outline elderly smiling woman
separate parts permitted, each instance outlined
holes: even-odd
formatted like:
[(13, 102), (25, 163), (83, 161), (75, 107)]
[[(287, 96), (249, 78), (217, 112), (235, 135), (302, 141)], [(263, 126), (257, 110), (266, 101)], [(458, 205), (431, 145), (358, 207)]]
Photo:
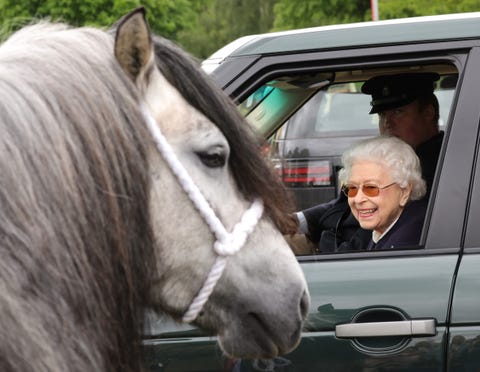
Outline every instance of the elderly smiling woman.
[(413, 149), (406, 143), (395, 137), (379, 136), (359, 142), (345, 152), (342, 157), (343, 167), (339, 176), (343, 184), (343, 192), (347, 195), (349, 205), (353, 215), (359, 222), (363, 229), (372, 230), (372, 237), (367, 247), (368, 250), (377, 250), (418, 245), (423, 225), (427, 201), (422, 199), (426, 192), (426, 185), (421, 175), (421, 169), (419, 160)]

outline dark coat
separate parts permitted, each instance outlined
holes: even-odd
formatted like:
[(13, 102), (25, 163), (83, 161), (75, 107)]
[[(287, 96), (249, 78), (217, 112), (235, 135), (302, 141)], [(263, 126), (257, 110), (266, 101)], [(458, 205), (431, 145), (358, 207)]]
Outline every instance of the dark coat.
[[(320, 252), (331, 252), (338, 251), (355, 250), (361, 247), (365, 247), (368, 242), (367, 233), (360, 226), (357, 221), (350, 212), (347, 198), (342, 192), (338, 197), (330, 202), (321, 204), (302, 211), (307, 222), (309, 231), (308, 238), (318, 246)], [(443, 141), (444, 133), (441, 132), (417, 147), (416, 153), (420, 160), (422, 171), (422, 176), (427, 184), (427, 193), (423, 199), (428, 200), (434, 177), (441, 146)], [(358, 243), (352, 244), (352, 239)]]
[(417, 147), (415, 152), (419, 158), (421, 166), (422, 172), (422, 178), (426, 181), (427, 187), (427, 193), (425, 197), (428, 200), (432, 186), (438, 160), (444, 136), (444, 132), (442, 131), (435, 136), (430, 139)]
[(400, 247), (413, 247), (418, 245), (420, 238), (428, 202), (427, 198), (419, 201), (413, 201), (407, 204), (399, 218), (391, 229), (375, 244), (371, 238), (366, 250), (377, 250), (392, 249)]

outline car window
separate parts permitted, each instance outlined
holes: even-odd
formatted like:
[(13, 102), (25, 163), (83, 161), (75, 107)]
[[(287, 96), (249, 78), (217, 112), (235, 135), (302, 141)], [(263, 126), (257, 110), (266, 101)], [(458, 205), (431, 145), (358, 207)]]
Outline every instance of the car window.
[[(338, 179), (338, 173), (341, 167), (341, 155), (353, 143), (379, 134), (378, 125), (378, 115), (369, 113), (371, 96), (362, 93), (361, 88), (365, 81), (373, 76), (390, 73), (384, 70), (378, 71), (372, 70), (359, 73), (356, 71), (336, 71), (331, 74), (336, 79), (327, 80), (324, 85), (306, 84), (305, 79), (297, 78), (303, 85), (284, 84), (286, 79), (278, 77), (262, 86), (238, 106), (255, 128), (263, 128), (262, 134), (267, 137), (267, 147), (265, 153), (285, 185), (295, 198), (297, 210), (303, 210), (332, 200), (339, 196), (341, 186)], [(439, 125), (443, 131), (447, 125), (458, 76), (453, 66), (425, 66), (426, 70), (439, 71), (441, 75), (434, 92), (439, 102)], [(297, 254), (314, 254), (316, 248), (305, 242), (305, 237), (297, 236), (294, 243)], [(395, 69), (394, 73), (400, 73), (402, 69)], [(268, 122), (268, 131), (264, 126)]]

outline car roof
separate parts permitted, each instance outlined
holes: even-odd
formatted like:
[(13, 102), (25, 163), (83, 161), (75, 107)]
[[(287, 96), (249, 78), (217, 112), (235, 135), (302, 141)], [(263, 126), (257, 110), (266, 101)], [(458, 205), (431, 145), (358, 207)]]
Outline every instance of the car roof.
[(214, 61), (218, 63), (227, 57), (234, 57), (254, 55), (280, 54), (295, 51), (303, 51), (322, 50), (366, 46), (371, 47), (385, 45), (410, 43), (414, 42), (439, 41), (480, 38), (480, 12), (417, 17), (380, 21), (376, 21), (326, 26), (279, 32), (245, 36), (234, 41), (216, 52), (204, 62), (208, 63)]

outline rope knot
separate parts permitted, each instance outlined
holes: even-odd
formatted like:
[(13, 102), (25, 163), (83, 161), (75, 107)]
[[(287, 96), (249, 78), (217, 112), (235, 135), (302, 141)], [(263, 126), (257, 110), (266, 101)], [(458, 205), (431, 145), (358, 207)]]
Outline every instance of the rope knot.
[(241, 247), (245, 244), (248, 234), (244, 231), (239, 231), (235, 234), (228, 234), (228, 236), (221, 240), (217, 240), (214, 244), (214, 248), (216, 253), (220, 256), (224, 256), (233, 255), (238, 252)]

